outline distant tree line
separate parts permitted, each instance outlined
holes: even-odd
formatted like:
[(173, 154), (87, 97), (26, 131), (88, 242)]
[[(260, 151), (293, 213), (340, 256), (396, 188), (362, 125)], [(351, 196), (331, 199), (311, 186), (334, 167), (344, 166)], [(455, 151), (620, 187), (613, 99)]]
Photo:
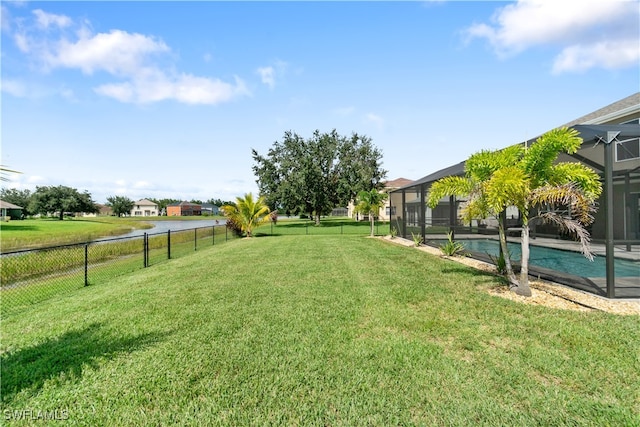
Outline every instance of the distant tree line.
[[(21, 190), (13, 188), (0, 188), (0, 199), (21, 207), (25, 216), (41, 215), (48, 216), (56, 215), (59, 219), (63, 219), (65, 214), (82, 212), (87, 213), (99, 213), (99, 205), (93, 201), (91, 194), (86, 191), (81, 192), (74, 188), (60, 185), (61, 186), (38, 186), (33, 192), (27, 189)], [(115, 216), (129, 215), (136, 202), (125, 196), (109, 196), (105, 205), (111, 207)], [(182, 200), (166, 198), (162, 199), (146, 198), (158, 205), (160, 210), (166, 209), (167, 205), (181, 202)], [(226, 204), (234, 203), (212, 198), (204, 202), (220, 207)], [(203, 204), (201, 200), (191, 200), (190, 203)]]

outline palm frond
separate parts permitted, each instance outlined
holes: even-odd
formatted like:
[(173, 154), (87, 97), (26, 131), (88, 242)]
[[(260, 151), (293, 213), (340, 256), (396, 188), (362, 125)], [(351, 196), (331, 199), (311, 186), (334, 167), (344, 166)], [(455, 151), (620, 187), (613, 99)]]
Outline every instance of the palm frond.
[(531, 205), (541, 207), (546, 205), (557, 206), (564, 206), (568, 209), (567, 214), (580, 223), (586, 226), (592, 223), (594, 219), (593, 214), (596, 209), (595, 203), (591, 197), (587, 195), (578, 187), (573, 183), (556, 186), (546, 186), (536, 189), (531, 196)]
[(522, 211), (526, 208), (523, 204), (528, 199), (529, 191), (529, 180), (522, 169), (515, 166), (509, 166), (496, 171), (488, 182), (485, 188), (487, 203), (494, 211), (499, 212), (506, 206), (512, 205), (517, 207)]
[(579, 221), (562, 216), (555, 212), (544, 212), (538, 216), (544, 223), (552, 223), (558, 226), (561, 231), (566, 232), (576, 237), (581, 245), (581, 253), (592, 262), (594, 258), (594, 254), (591, 250), (590, 241), (590, 234)]
[(561, 185), (573, 182), (591, 199), (596, 200), (602, 192), (602, 187), (599, 176), (591, 169), (581, 163), (569, 162), (563, 162), (555, 165), (551, 168), (549, 180), (549, 184), (554, 185)]
[(450, 176), (441, 179), (433, 183), (429, 190), (429, 193), (427, 199), (427, 204), (433, 209), (443, 197), (452, 195), (459, 196), (467, 196), (473, 191), (474, 183), (471, 179), (465, 177), (455, 176)]

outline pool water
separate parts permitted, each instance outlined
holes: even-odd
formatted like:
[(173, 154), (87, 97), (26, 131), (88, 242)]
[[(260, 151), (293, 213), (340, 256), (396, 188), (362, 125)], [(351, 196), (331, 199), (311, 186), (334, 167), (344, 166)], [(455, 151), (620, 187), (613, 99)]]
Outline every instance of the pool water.
[[(595, 256), (591, 262), (580, 253), (566, 250), (530, 245), (530, 253), (529, 262), (530, 266), (535, 266), (558, 271), (582, 277), (606, 277), (605, 256)], [(483, 239), (458, 240), (468, 251), (491, 255), (495, 257), (499, 256), (499, 241)], [(614, 262), (615, 277), (631, 277), (640, 278), (640, 263), (628, 260), (616, 258)], [(511, 259), (518, 262), (521, 257), (521, 249), (520, 244), (508, 242), (508, 249), (511, 254)], [(438, 247), (447, 240), (431, 240)]]

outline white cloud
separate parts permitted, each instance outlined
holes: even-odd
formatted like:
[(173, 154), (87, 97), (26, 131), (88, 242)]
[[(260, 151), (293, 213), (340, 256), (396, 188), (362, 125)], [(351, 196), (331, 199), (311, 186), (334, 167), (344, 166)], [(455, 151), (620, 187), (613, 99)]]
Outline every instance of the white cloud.
[(16, 97), (23, 97), (27, 96), (27, 89), (24, 83), (20, 81), (16, 80), (7, 79), (3, 79), (0, 87), (2, 91)]
[(163, 42), (150, 37), (135, 33), (133, 34), (118, 30), (113, 30), (108, 33), (101, 33), (90, 36), (84, 35), (75, 42), (63, 39), (56, 43), (52, 50), (44, 53), (43, 58), (50, 67), (78, 68), (88, 75), (97, 70), (105, 71), (111, 74), (119, 76), (134, 76), (144, 69), (147, 62), (147, 57), (152, 54), (170, 52), (169, 47)]
[[(21, 51), (30, 54), (48, 71), (58, 68), (78, 69), (88, 76), (101, 71), (119, 79), (120, 81), (108, 82), (94, 88), (95, 93), (127, 103), (147, 103), (170, 100), (188, 104), (200, 104), (213, 105), (230, 101), (237, 97), (251, 95), (245, 84), (240, 78), (235, 77), (233, 82), (226, 82), (218, 78), (176, 72), (171, 65), (161, 68), (159, 61), (165, 59), (171, 52), (170, 47), (156, 37), (114, 29), (105, 33), (93, 33), (88, 22), (74, 23), (69, 17), (47, 13), (39, 9), (33, 12), (37, 23), (29, 27), (24, 24), (14, 36), (14, 41)], [(19, 85), (8, 86), (7, 90), (17, 94), (21, 93)]]
[(611, 68), (622, 68), (637, 63), (640, 58), (640, 45), (638, 41), (639, 22), (638, 17), (640, 4), (636, 1), (618, 1), (586, 0), (579, 2), (551, 0), (539, 0), (527, 1), (521, 0), (516, 3), (507, 5), (496, 10), (491, 20), (491, 24), (481, 23), (470, 26), (466, 31), (467, 40), (478, 38), (485, 39), (490, 43), (497, 55), (504, 57), (516, 54), (535, 46), (558, 46), (562, 49), (554, 66), (554, 72), (579, 71), (594, 67)]
[(236, 97), (250, 94), (244, 82), (236, 76), (235, 84), (227, 83), (220, 80), (200, 77), (185, 74), (178, 76), (170, 77), (160, 73), (153, 78), (141, 79), (133, 79), (132, 81), (102, 85), (94, 89), (97, 93), (125, 103), (148, 103), (169, 100), (173, 100), (192, 105), (200, 104), (213, 105), (230, 101)]
[(47, 13), (40, 9), (37, 9), (32, 12), (36, 17), (37, 22), (39, 26), (46, 29), (52, 26), (63, 28), (68, 27), (72, 24), (72, 20), (68, 17), (63, 15), (59, 15)]
[(607, 69), (611, 69), (632, 66), (638, 66), (640, 45), (640, 41), (636, 39), (597, 43), (589, 45), (577, 45), (571, 46), (563, 50), (556, 58), (554, 62), (552, 72), (557, 74), (569, 71), (584, 71), (592, 68), (599, 67)]
[[(262, 83), (266, 85), (272, 90), (275, 86), (277, 81), (282, 79), (286, 75), (289, 68), (289, 64), (287, 62), (279, 60), (275, 60), (272, 65), (257, 68), (256, 73), (260, 76)], [(295, 70), (296, 74), (302, 71), (300, 70)]]
[(260, 75), (262, 83), (266, 84), (269, 88), (273, 89), (275, 85), (275, 71), (273, 67), (270, 66), (266, 67), (260, 67), (255, 71)]
[(367, 115), (366, 113), (365, 120), (368, 122), (373, 123), (379, 128), (381, 128), (384, 124), (384, 119), (380, 116), (376, 114), (372, 113), (368, 113)]

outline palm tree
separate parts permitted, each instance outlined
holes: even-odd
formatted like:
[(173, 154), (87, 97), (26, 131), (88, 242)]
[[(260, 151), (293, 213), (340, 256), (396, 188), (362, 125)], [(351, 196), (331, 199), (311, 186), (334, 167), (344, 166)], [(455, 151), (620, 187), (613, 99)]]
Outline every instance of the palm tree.
[(357, 204), (355, 208), (356, 212), (360, 212), (369, 216), (371, 227), (371, 237), (374, 236), (375, 221), (374, 217), (384, 205), (384, 201), (388, 198), (388, 193), (380, 192), (375, 188), (368, 191), (361, 191), (357, 197)]
[(518, 286), (513, 290), (520, 295), (531, 296), (528, 280), (529, 243), (530, 225), (535, 221), (556, 224), (562, 230), (571, 233), (581, 244), (582, 252), (588, 259), (592, 259), (589, 234), (585, 227), (593, 221), (592, 214), (595, 210), (595, 202), (601, 193), (602, 188), (598, 175), (584, 164), (574, 162), (554, 164), (560, 152), (573, 154), (580, 148), (582, 141), (576, 129), (558, 128), (543, 135), (530, 147), (524, 147), (522, 158), (512, 165), (497, 170), (491, 177), (486, 186), (487, 203), (493, 208), (510, 205), (515, 206), (519, 209), (522, 221), (521, 232), (521, 271)]
[(264, 198), (260, 197), (256, 200), (254, 200), (252, 193), (248, 193), (241, 197), (237, 197), (235, 205), (225, 205), (221, 207), (224, 215), (230, 220), (239, 226), (242, 232), (246, 233), (246, 237), (252, 237), (253, 233), (253, 229), (270, 221), (270, 209), (265, 203)]
[(522, 157), (522, 146), (515, 145), (502, 150), (490, 151), (484, 150), (471, 156), (465, 163), (465, 177), (453, 176), (445, 177), (433, 183), (429, 191), (427, 203), (431, 208), (435, 207), (443, 197), (452, 195), (469, 198), (462, 211), (463, 219), (470, 224), (472, 219), (483, 219), (492, 216), (498, 219), (499, 241), (501, 251), (504, 256), (506, 276), (512, 286), (518, 286), (518, 281), (514, 272), (510, 258), (506, 256), (508, 252), (504, 219), (500, 214), (506, 210), (507, 205), (489, 205), (486, 194), (488, 182), (493, 174), (497, 171), (515, 163)]
[(534, 221), (551, 222), (573, 235), (581, 242), (583, 255), (591, 259), (589, 234), (584, 227), (593, 221), (592, 213), (595, 209), (595, 203), (602, 190), (598, 175), (582, 163), (555, 163), (560, 152), (574, 154), (583, 142), (575, 129), (560, 128), (544, 134), (530, 147), (514, 146), (504, 150), (482, 152), (472, 156), (466, 163), (466, 177), (448, 177), (434, 183), (429, 193), (429, 204), (435, 206), (444, 195), (465, 195), (470, 197), (465, 214), (468, 219), (489, 214), (499, 216), (509, 205), (519, 208), (522, 220), (521, 241), (522, 252), (520, 280), (513, 273), (506, 245), (506, 238), (503, 221), (499, 221), (500, 244), (507, 263), (507, 273), (511, 289), (520, 295), (531, 296), (528, 280), (529, 243), (530, 226)]

